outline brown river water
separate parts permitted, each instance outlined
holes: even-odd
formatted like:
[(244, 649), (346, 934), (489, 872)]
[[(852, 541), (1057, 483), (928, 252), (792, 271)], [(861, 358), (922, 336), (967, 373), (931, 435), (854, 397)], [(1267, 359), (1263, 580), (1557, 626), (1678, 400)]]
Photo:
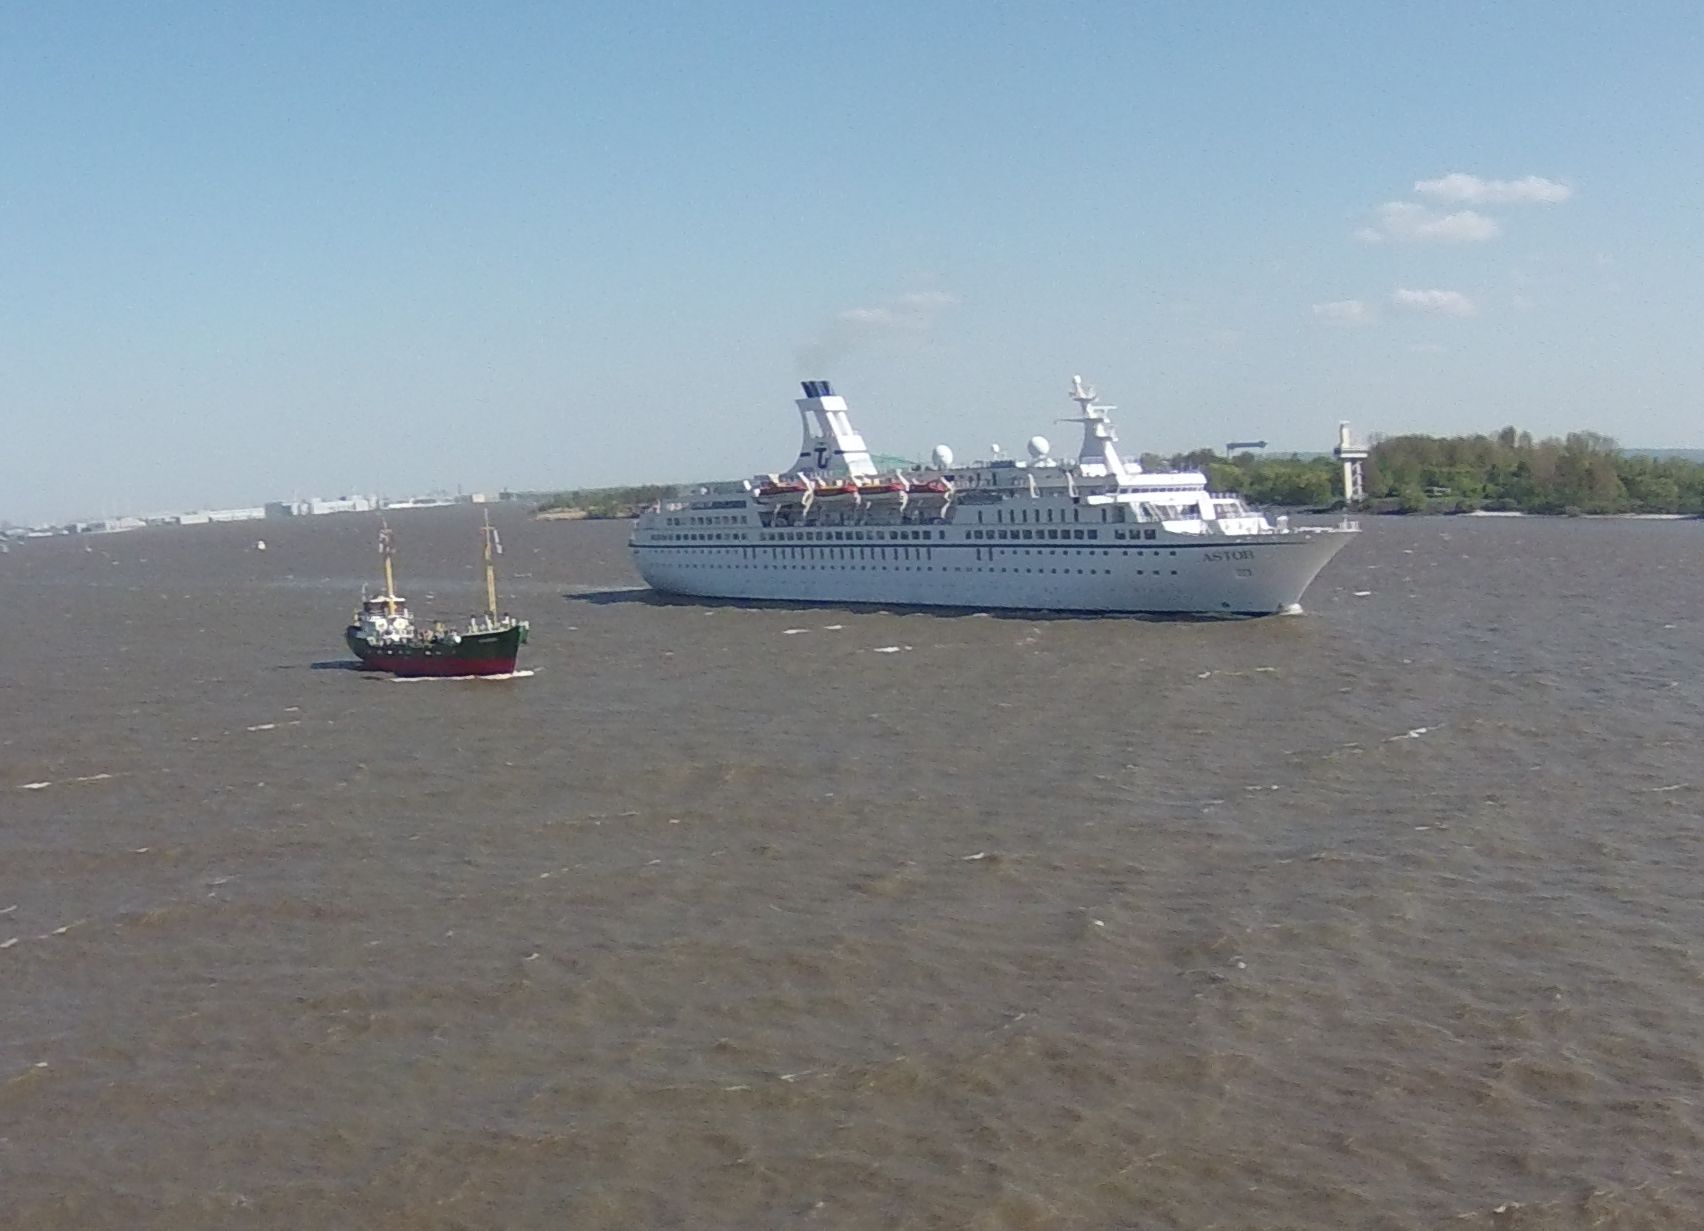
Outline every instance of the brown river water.
[[(1704, 525), (1689, 522), (1373, 518), (1306, 595), (1307, 616), (1235, 622), (1023, 617), (659, 602), (637, 586), (620, 523), (535, 522), (502, 507), (504, 604), (533, 623), (519, 680), (400, 682), (344, 670), (341, 631), (375, 564), (376, 517), (355, 515), (26, 542), (0, 560), (0, 1228), (222, 1228), (1683, 1228), (1704, 1224), (1704, 616)], [(395, 513), (400, 585), (419, 611), (461, 615), (479, 605), (477, 512), (459, 508)]]

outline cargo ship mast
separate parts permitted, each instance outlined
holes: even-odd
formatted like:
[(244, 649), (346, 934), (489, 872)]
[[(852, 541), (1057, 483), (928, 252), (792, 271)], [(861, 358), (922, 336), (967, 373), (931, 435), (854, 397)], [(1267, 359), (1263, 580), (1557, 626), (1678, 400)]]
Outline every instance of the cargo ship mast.
[(393, 566), (393, 543), (392, 536), (388, 523), (381, 519), (381, 527), (379, 541), (385, 576), (387, 609), (389, 615), (394, 617), (397, 612), (396, 588), (394, 583)]
[(501, 547), (495, 529), (490, 525), (488, 510), (485, 514), (483, 530), (484, 560), (487, 596), (487, 611), (490, 618), (495, 621), (497, 611), (493, 548), (495, 543), (500, 553)]

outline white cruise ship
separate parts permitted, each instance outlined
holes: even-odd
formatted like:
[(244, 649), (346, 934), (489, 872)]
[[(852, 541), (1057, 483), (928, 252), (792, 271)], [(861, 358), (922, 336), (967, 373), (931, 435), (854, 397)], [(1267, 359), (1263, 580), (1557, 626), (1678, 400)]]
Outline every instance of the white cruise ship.
[(1085, 612), (1250, 615), (1298, 612), (1304, 590), (1356, 528), (1293, 528), (1282, 515), (1274, 522), (1233, 495), (1212, 493), (1200, 472), (1150, 473), (1119, 455), (1109, 410), (1078, 377), (1071, 387), (1084, 437), (1075, 459), (1054, 458), (1044, 437), (1030, 440), (1027, 460), (1001, 458), (955, 467), (950, 448), (937, 447), (928, 468), (882, 473), (849, 420), (846, 401), (825, 381), (803, 381), (801, 451), (791, 468), (732, 487), (661, 502), (638, 518), (629, 542), (637, 568), (651, 588), (674, 595), (797, 602)]

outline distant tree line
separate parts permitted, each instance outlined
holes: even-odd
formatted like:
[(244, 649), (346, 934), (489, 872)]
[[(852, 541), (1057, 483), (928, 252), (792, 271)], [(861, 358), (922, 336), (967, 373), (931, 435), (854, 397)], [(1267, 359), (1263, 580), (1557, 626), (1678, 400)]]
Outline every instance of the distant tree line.
[(1253, 504), (1299, 507), (1324, 507), (1341, 502), (1340, 465), (1328, 457), (1297, 455), (1264, 456), (1248, 452), (1226, 457), (1206, 448), (1167, 457), (1146, 452), (1139, 458), (1144, 471), (1198, 471), (1206, 475), (1211, 490), (1241, 494)]
[(569, 490), (538, 496), (536, 510), (540, 512), (577, 513), (589, 519), (630, 519), (675, 489), (670, 485), (640, 485), (633, 486)]
[[(1623, 452), (1613, 438), (1594, 432), (1573, 432), (1564, 437), (1535, 440), (1530, 433), (1507, 427), (1494, 435), (1444, 437), (1406, 435), (1375, 440), (1363, 469), (1369, 507), (1388, 512), (1466, 512), (1478, 510), (1560, 514), (1704, 513), (1704, 465), (1684, 458)], [(1341, 465), (1330, 457), (1270, 457), (1247, 453), (1225, 458), (1208, 449), (1166, 458), (1143, 456), (1144, 467), (1203, 470), (1214, 490), (1235, 491), (1256, 504), (1322, 507), (1342, 503)]]

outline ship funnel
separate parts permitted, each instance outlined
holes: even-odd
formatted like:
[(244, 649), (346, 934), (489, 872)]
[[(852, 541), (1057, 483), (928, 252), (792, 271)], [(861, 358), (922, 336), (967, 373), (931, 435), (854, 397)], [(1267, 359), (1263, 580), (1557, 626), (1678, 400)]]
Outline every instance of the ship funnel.
[(801, 418), (802, 437), (800, 451), (788, 473), (797, 474), (867, 477), (875, 475), (876, 468), (861, 437), (850, 424), (845, 399), (836, 394), (829, 380), (805, 380), (800, 383), (804, 397), (796, 401)]

